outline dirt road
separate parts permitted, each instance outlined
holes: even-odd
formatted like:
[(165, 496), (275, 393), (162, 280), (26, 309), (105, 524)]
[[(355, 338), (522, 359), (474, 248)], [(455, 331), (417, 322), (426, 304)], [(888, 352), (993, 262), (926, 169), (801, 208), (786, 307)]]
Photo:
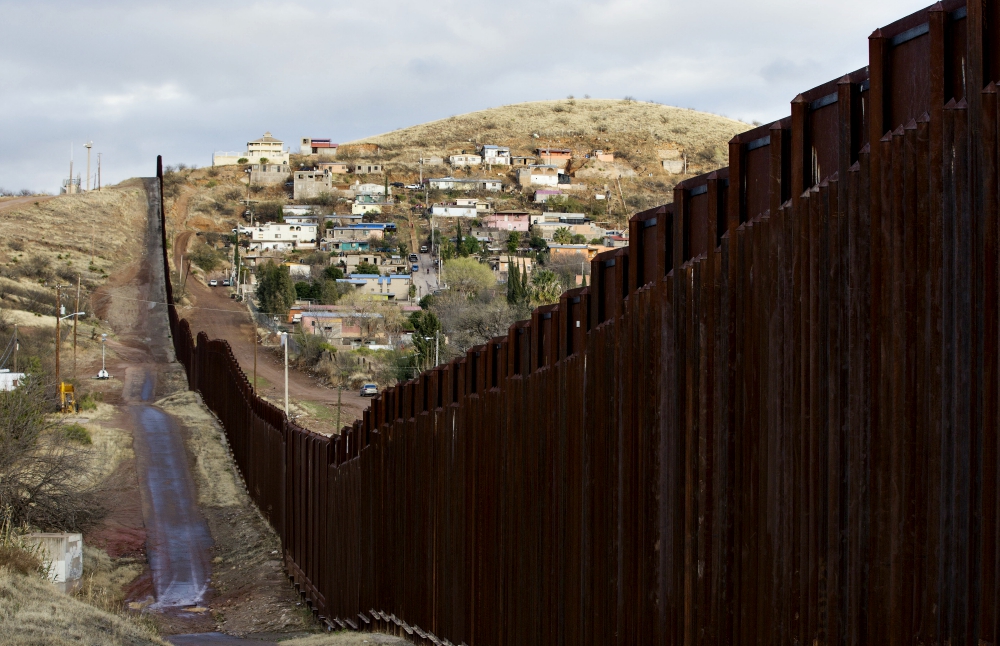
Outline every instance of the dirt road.
[[(254, 358), (254, 326), (245, 305), (230, 298), (228, 288), (209, 287), (192, 277), (185, 281), (187, 297), (192, 303), (191, 307), (178, 308), (179, 315), (188, 320), (194, 335), (203, 330), (210, 338), (227, 340), (245, 373), (253, 380)], [(313, 431), (330, 434), (336, 431), (336, 407), (338, 394), (336, 389), (324, 385), (316, 378), (289, 368), (289, 395), (294, 415), (302, 415), (296, 421)], [(257, 387), (260, 394), (273, 402), (283, 405), (284, 366), (280, 356), (270, 348), (261, 346), (257, 350)], [(361, 416), (368, 403), (358, 392), (345, 390), (342, 394), (341, 426), (348, 425)], [(180, 266), (180, 257), (187, 248), (195, 233), (183, 232), (177, 235), (173, 248), (175, 266)]]
[(0, 199), (0, 212), (18, 208), (18, 207), (37, 202), (43, 202), (53, 199), (58, 196), (27, 196), (23, 197), (17, 197)]

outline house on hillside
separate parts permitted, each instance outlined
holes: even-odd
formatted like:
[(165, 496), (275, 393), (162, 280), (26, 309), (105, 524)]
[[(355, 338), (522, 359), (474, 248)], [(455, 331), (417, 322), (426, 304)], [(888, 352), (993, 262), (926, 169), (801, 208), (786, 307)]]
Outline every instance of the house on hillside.
[(332, 157), (336, 156), (339, 144), (333, 142), (328, 138), (313, 138), (305, 137), (301, 139), (300, 150), (300, 155), (307, 156), (315, 155)]
[[(213, 156), (213, 166), (236, 165), (241, 158), (248, 159), (246, 163), (253, 164), (269, 163), (285, 165), (289, 164), (289, 153), (284, 150), (283, 142), (273, 137), (270, 132), (266, 132), (262, 138), (247, 142), (247, 150), (243, 152), (216, 152)], [(264, 159), (268, 160), (262, 163)]]
[(449, 164), (454, 167), (473, 166), (477, 166), (481, 164), (483, 160), (481, 156), (476, 154), (456, 154), (449, 157)]
[(442, 203), (432, 205), (431, 210), (431, 215), (442, 217), (467, 217), (472, 218), (477, 217), (478, 213), (475, 203), (471, 204)]
[(346, 278), (338, 279), (338, 283), (351, 285), (360, 292), (391, 301), (400, 301), (409, 299), (409, 289), (412, 281), (410, 274), (383, 276), (372, 274), (352, 274)]
[(536, 203), (546, 203), (551, 199), (560, 199), (565, 195), (562, 191), (555, 189), (537, 189), (534, 194), (533, 201)]
[(543, 165), (554, 165), (564, 169), (572, 159), (572, 150), (560, 148), (537, 148), (536, 153)]
[(526, 211), (502, 211), (487, 215), (483, 219), (483, 225), (489, 228), (505, 231), (516, 231), (524, 233), (528, 232), (530, 228), (529, 213)]
[(324, 194), (330, 195), (333, 190), (332, 176), (329, 172), (316, 170), (310, 171), (299, 170), (293, 174), (293, 200), (300, 201), (317, 198)]
[(597, 160), (603, 162), (614, 162), (614, 154), (610, 152), (606, 152), (602, 150), (594, 150), (592, 157)]
[(318, 170), (327, 172), (331, 174), (347, 174), (350, 170), (350, 166), (347, 162), (333, 161), (323, 161), (315, 163)]
[(268, 223), (250, 228), (250, 250), (269, 250), (312, 249), (316, 248), (317, 240), (317, 224), (300, 224)]
[(340, 254), (344, 254), (356, 252), (367, 252), (370, 248), (370, 243), (366, 240), (341, 240), (335, 241), (330, 238), (324, 238), (322, 250)]
[(554, 165), (534, 165), (524, 168), (520, 168), (517, 172), (517, 179), (518, 183), (521, 187), (525, 187), (534, 185), (539, 186), (558, 186), (561, 172), (561, 167)]
[(384, 174), (384, 164), (368, 162), (356, 162), (353, 167), (355, 174)]
[(251, 185), (269, 186), (278, 185), (283, 185), (289, 178), (292, 172), (290, 165), (286, 164), (251, 164), (250, 181)]
[(483, 163), (494, 165), (510, 165), (511, 161), (510, 148), (494, 145), (484, 145), (481, 150)]
[(537, 158), (530, 156), (510, 156), (510, 164), (513, 166), (526, 166), (535, 165), (537, 162)]
[[(371, 196), (386, 196), (386, 188), (383, 184), (371, 183), (362, 183), (359, 181), (350, 187), (354, 192), (356, 196), (360, 196), (364, 195)], [(388, 192), (391, 196), (391, 187)]]
[(498, 191), (502, 190), (502, 182), (499, 180), (489, 179), (444, 177), (444, 178), (427, 179), (428, 184), (431, 189), (472, 191), (477, 190), (494, 191)]

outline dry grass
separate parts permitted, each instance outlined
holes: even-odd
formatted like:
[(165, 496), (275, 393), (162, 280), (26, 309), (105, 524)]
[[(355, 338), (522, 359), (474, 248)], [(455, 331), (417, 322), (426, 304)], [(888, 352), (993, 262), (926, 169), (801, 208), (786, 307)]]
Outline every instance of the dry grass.
[[(117, 187), (78, 195), (69, 195), (17, 205), (5, 210), (0, 221), (0, 303), (13, 308), (52, 314), (54, 302), (53, 284), (76, 284), (78, 275), (82, 279), (85, 291), (103, 282), (111, 272), (140, 257), (146, 221), (146, 195), (139, 182), (129, 181)], [(64, 300), (68, 310), (74, 303)]]
[(145, 645), (166, 645), (149, 625), (142, 620), (112, 613), (60, 593), (50, 584), (36, 576), (25, 576), (0, 567), (0, 646), (44, 646), (69, 643), (134, 646)]
[(672, 148), (686, 152), (692, 164), (699, 168), (717, 163), (725, 163), (728, 142), (734, 135), (752, 128), (749, 124), (712, 114), (647, 102), (600, 99), (575, 99), (522, 103), (469, 113), (406, 128), (345, 144), (349, 154), (353, 143), (378, 143), (384, 158), (397, 162), (416, 163), (421, 154), (445, 156), (465, 149), (471, 150), (476, 142), (511, 146), (513, 155), (530, 155), (539, 146), (570, 148), (581, 154), (597, 149), (614, 151), (619, 159), (627, 159), (633, 168), (656, 165), (656, 150)]

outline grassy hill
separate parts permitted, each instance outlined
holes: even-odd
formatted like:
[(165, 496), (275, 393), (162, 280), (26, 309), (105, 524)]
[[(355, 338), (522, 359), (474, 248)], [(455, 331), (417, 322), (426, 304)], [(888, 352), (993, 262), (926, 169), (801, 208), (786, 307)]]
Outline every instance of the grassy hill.
[[(383, 160), (395, 177), (412, 175), (421, 156), (439, 156), (447, 160), (448, 155), (473, 150), (476, 144), (492, 143), (511, 147), (513, 155), (531, 155), (537, 147), (571, 148), (580, 157), (597, 149), (613, 152), (621, 167), (635, 172), (637, 176), (623, 179), (622, 186), (629, 209), (636, 210), (671, 200), (670, 190), (682, 179), (718, 168), (726, 163), (729, 141), (734, 135), (749, 129), (752, 125), (717, 115), (653, 103), (630, 100), (591, 99), (567, 99), (516, 104), (459, 115), (342, 144), (339, 155), (346, 159), (374, 157)], [(665, 173), (660, 163), (663, 151), (677, 151), (688, 159), (688, 175)], [(586, 183), (599, 187), (609, 184), (607, 178), (587, 178)], [(425, 169), (425, 173), (450, 172), (449, 168)], [(580, 164), (574, 163), (572, 170), (577, 171)]]

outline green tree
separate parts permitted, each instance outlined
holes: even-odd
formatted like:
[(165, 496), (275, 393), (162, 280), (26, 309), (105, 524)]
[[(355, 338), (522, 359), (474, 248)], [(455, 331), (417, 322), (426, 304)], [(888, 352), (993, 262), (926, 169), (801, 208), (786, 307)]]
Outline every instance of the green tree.
[(337, 303), (340, 299), (351, 287), (347, 284), (339, 283), (334, 280), (323, 280), (319, 289), (319, 298), (320, 304), (327, 305), (331, 305)]
[(508, 236), (506, 244), (507, 251), (511, 256), (517, 253), (520, 243), (520, 233), (516, 231), (511, 231)]
[(465, 252), (465, 248), (463, 244), (463, 239), (461, 223), (460, 221), (456, 223), (456, 236), (455, 247), (457, 255), (458, 255), (463, 257), (469, 255)]
[(513, 263), (512, 259), (508, 258), (507, 302), (513, 306), (528, 302), (528, 288), (526, 275), (522, 278), (522, 269)]
[(550, 304), (557, 302), (562, 292), (562, 287), (555, 272), (545, 269), (537, 269), (532, 273), (531, 280), (531, 305), (538, 306)]
[(191, 251), (188, 256), (192, 263), (199, 267), (206, 272), (214, 271), (221, 263), (220, 253), (206, 243), (202, 242)]
[(380, 275), (379, 267), (375, 265), (366, 261), (363, 261), (358, 264), (354, 273), (359, 274)]
[(293, 304), (296, 298), (296, 289), (289, 275), (288, 268), (284, 266), (278, 266), (273, 261), (269, 260), (259, 267), (257, 273), (258, 283), (256, 292), (261, 310), (265, 312), (285, 316)]
[(587, 244), (587, 240), (585, 235), (581, 234), (573, 234), (570, 243), (573, 244)]
[(445, 282), (454, 290), (467, 295), (473, 295), (487, 289), (495, 284), (495, 277), (489, 267), (472, 258), (456, 258), (445, 263), (443, 269)]
[(256, 219), (260, 222), (283, 222), (283, 209), (281, 202), (270, 201), (260, 203), (256, 205), (255, 210)]
[(461, 255), (466, 256), (472, 256), (480, 253), (483, 247), (483, 245), (474, 237), (470, 235), (465, 237), (462, 244), (463, 252)]
[(590, 240), (590, 244), (593, 245), (604, 245), (604, 239), (599, 237), (595, 237)]
[(320, 287), (318, 284), (302, 281), (295, 283), (296, 298), (300, 300), (314, 300), (319, 298), (320, 292)]
[(343, 270), (339, 266), (331, 265), (326, 267), (323, 271), (323, 275), (324, 279), (334, 281), (344, 278), (344, 274)]
[(529, 242), (530, 247), (538, 251), (546, 250), (548, 246), (545, 240), (541, 236), (535, 235), (531, 235)]
[(567, 244), (571, 243), (572, 239), (572, 234), (567, 227), (560, 227), (556, 229), (553, 235), (553, 242), (560, 244)]
[(410, 314), (409, 320), (414, 329), (413, 336), (413, 343), (420, 361), (421, 365), (427, 366), (431, 363), (435, 350), (435, 336), (441, 329), (440, 321), (434, 313), (427, 311), (421, 310)]

